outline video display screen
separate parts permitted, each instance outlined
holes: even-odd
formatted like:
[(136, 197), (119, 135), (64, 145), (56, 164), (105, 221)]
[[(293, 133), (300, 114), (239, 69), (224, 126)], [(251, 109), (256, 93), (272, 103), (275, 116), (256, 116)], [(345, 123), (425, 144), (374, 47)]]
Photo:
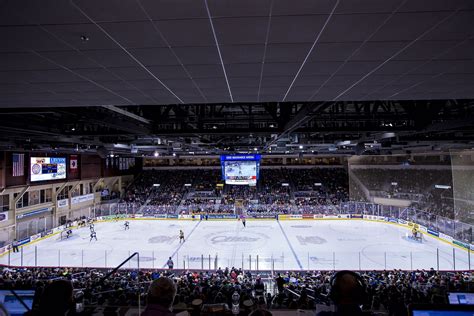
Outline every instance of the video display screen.
[(234, 155), (230, 156), (221, 156), (221, 162), (223, 178), (226, 184), (241, 185), (256, 185), (259, 175), (260, 159), (260, 155)]
[(66, 179), (66, 158), (52, 157), (30, 157), (30, 179), (32, 182), (37, 181), (42, 181), (62, 179)]

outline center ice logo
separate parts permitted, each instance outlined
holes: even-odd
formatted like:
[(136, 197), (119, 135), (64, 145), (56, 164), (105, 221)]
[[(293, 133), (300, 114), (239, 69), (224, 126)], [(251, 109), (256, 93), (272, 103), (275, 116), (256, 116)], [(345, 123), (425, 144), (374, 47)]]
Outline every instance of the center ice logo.
[(149, 243), (165, 243), (170, 244), (177, 239), (176, 238), (175, 236), (171, 236), (159, 235), (161, 236), (156, 236), (152, 237), (149, 239)]
[(236, 236), (215, 236), (210, 240), (212, 244), (225, 243), (241, 243), (239, 242), (245, 243), (254, 242), (260, 239), (258, 238), (248, 237), (242, 236), (244, 237)]
[(248, 231), (244, 232), (233, 233), (228, 231), (222, 231), (218, 232), (212, 233), (204, 236), (207, 244), (211, 247), (215, 249), (229, 250), (231, 246), (240, 246), (250, 250), (260, 247), (264, 246), (269, 238), (267, 235), (261, 233), (253, 232)]
[(320, 237), (316, 236), (298, 236), (300, 235), (296, 236), (297, 239), (301, 245), (314, 244), (322, 244), (327, 242), (326, 240)]

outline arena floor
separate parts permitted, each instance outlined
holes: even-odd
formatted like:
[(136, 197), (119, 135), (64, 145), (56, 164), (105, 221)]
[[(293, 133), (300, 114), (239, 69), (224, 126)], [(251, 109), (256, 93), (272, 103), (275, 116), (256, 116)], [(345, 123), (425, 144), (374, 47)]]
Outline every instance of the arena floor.
[[(306, 220), (300, 221), (248, 220), (245, 229), (240, 221), (236, 221), (131, 220), (129, 231), (124, 230), (124, 221), (96, 223), (97, 240), (90, 241), (89, 228), (75, 229), (72, 238), (60, 240), (59, 235), (49, 237), (24, 247), (22, 252), (6, 254), (0, 258), (0, 263), (5, 264), (31, 266), (62, 266), (115, 267), (136, 250), (140, 255), (140, 268), (164, 268), (168, 257), (172, 257), (177, 268), (205, 269), (230, 266), (241, 267), (245, 269), (257, 270), (295, 270), (308, 269), (312, 270), (353, 269), (400, 269), (437, 268), (437, 249), (439, 253), (439, 270), (469, 269), (468, 251), (455, 247), (426, 234), (422, 243), (412, 241), (406, 237), (409, 232), (407, 228), (387, 223), (356, 220)], [(138, 260), (134, 259), (125, 264), (128, 269), (138, 267)], [(180, 229), (184, 230), (186, 241), (180, 245), (178, 234)]]

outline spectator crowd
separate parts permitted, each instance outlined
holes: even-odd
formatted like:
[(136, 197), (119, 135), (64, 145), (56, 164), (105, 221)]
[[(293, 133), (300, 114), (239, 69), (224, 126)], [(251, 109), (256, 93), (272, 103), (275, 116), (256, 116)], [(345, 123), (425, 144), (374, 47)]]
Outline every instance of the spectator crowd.
[[(256, 273), (234, 268), (219, 269), (212, 271), (137, 270), (119, 270), (104, 278), (108, 271), (88, 268), (2, 268), (0, 275), (0, 286), (4, 289), (20, 290), (25, 289), (36, 289), (35, 300), (46, 300), (42, 294), (54, 283), (59, 281), (68, 283), (60, 285), (66, 288), (71, 287), (71, 300), (89, 307), (100, 306), (133, 307), (160, 301), (158, 297), (150, 301), (150, 295), (156, 295), (166, 287), (167, 303), (175, 312), (188, 310), (193, 315), (199, 315), (206, 305), (223, 306), (224, 310), (229, 310), (236, 300), (242, 315), (247, 315), (255, 310), (296, 309), (317, 310), (328, 305), (337, 304), (330, 293), (335, 282), (331, 271), (282, 272), (274, 274), (267, 272)], [(446, 303), (447, 292), (474, 292), (474, 272), (439, 272), (431, 269), (410, 271), (395, 270), (377, 271), (362, 271), (357, 275), (365, 285), (359, 290), (364, 291), (363, 309), (374, 312), (384, 311), (391, 315), (407, 315), (407, 305), (415, 303)], [(50, 304), (61, 304), (62, 293)], [(170, 298), (170, 291), (175, 293)], [(143, 315), (157, 315), (152, 313)]]

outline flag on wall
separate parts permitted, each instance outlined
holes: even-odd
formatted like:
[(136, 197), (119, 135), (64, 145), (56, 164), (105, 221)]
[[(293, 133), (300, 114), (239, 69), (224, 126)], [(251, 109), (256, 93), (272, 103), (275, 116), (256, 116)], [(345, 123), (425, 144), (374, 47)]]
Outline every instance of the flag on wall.
[(12, 156), (13, 166), (13, 176), (15, 177), (20, 176), (24, 176), (24, 154), (15, 154), (15, 152)]
[(70, 158), (70, 169), (77, 169), (78, 167), (78, 162), (77, 155), (71, 155)]

